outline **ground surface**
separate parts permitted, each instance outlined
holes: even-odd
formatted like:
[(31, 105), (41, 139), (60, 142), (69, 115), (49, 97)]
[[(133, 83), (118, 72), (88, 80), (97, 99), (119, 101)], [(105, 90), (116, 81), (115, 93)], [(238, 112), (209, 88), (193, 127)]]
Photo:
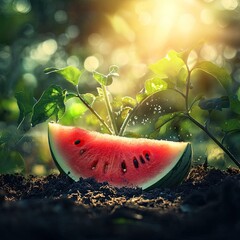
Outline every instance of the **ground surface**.
[(31, 239), (36, 240), (59, 239), (153, 239), (170, 240), (174, 239), (195, 240), (203, 240), (240, 239), (240, 171), (232, 169), (225, 171), (204, 168), (200, 166), (192, 169), (188, 178), (182, 185), (172, 189), (163, 189), (159, 188), (145, 193), (140, 189), (117, 189), (105, 184), (99, 184), (92, 180), (81, 180), (76, 183), (64, 176), (51, 176), (41, 178), (31, 177), (27, 179), (18, 175), (0, 175), (0, 239)]

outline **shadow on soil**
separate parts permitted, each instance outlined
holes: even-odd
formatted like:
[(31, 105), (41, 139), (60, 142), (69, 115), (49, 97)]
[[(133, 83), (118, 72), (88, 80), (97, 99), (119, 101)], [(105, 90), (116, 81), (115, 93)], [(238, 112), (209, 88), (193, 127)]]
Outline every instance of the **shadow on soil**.
[(118, 189), (110, 186), (106, 183), (100, 184), (91, 179), (81, 180), (75, 182), (65, 176), (59, 175), (52, 175), (45, 177), (33, 177), (25, 178), (19, 175), (0, 175), (0, 239), (32, 239), (36, 240), (49, 239), (131, 239), (135, 238), (170, 240), (174, 239), (195, 240), (204, 240), (239, 239), (240, 233), (240, 172), (234, 168), (224, 171), (212, 169), (205, 169), (201, 166), (193, 167), (185, 182), (179, 186), (171, 189), (159, 188), (146, 192), (139, 189), (122, 188)]

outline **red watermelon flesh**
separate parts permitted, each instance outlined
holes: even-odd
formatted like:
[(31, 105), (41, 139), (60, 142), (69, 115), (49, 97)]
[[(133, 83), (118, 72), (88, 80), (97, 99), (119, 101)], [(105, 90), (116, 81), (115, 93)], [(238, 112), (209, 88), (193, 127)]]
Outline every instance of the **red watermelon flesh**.
[(85, 130), (80, 128), (63, 126), (55, 123), (49, 123), (49, 143), (52, 155), (55, 161), (60, 168), (73, 179), (77, 181), (80, 177), (87, 178), (91, 177), (95, 179), (99, 182), (107, 182), (115, 186), (120, 187), (124, 186), (133, 187), (137, 186), (145, 189), (157, 184), (166, 176), (182, 178), (185, 176), (189, 168), (191, 160), (191, 148), (189, 143), (183, 142), (175, 142), (159, 140), (153, 140), (141, 138), (131, 138), (116, 136)]

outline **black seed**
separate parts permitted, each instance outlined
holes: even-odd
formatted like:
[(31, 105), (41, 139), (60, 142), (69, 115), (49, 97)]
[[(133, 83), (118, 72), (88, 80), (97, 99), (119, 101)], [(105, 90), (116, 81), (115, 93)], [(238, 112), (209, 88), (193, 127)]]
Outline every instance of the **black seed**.
[(133, 162), (135, 168), (138, 168), (139, 166), (138, 159), (137, 161), (136, 157), (134, 157)]
[(81, 155), (86, 152), (86, 149), (82, 149), (79, 151), (80, 155)]
[(124, 160), (121, 164), (122, 172), (125, 173), (126, 173), (127, 169), (125, 161)]
[(75, 141), (74, 144), (76, 145), (80, 144), (81, 141), (79, 139)]
[(142, 164), (145, 164), (145, 160), (144, 159), (141, 154), (139, 157)]
[(67, 174), (70, 175), (70, 171), (69, 170)]
[(149, 153), (146, 153), (145, 155), (145, 159), (149, 161), (150, 161), (150, 157)]

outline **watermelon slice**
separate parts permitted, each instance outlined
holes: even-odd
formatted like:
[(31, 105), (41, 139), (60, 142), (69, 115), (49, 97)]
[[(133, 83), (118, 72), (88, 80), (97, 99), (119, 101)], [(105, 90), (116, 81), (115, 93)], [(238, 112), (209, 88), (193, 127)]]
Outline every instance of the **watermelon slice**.
[(169, 187), (177, 184), (181, 182), (187, 174), (189, 170), (191, 162), (191, 144), (184, 142), (175, 142), (159, 140), (153, 140), (141, 138), (131, 138), (116, 136), (85, 130), (80, 128), (63, 126), (55, 123), (49, 123), (49, 143), (51, 152), (54, 160), (59, 168), (73, 179), (77, 181), (80, 177), (87, 178), (91, 177), (95, 179), (99, 182), (107, 182), (114, 186), (121, 187), (125, 186), (130, 187), (140, 187), (144, 189), (151, 189), (157, 186), (165, 186)]

